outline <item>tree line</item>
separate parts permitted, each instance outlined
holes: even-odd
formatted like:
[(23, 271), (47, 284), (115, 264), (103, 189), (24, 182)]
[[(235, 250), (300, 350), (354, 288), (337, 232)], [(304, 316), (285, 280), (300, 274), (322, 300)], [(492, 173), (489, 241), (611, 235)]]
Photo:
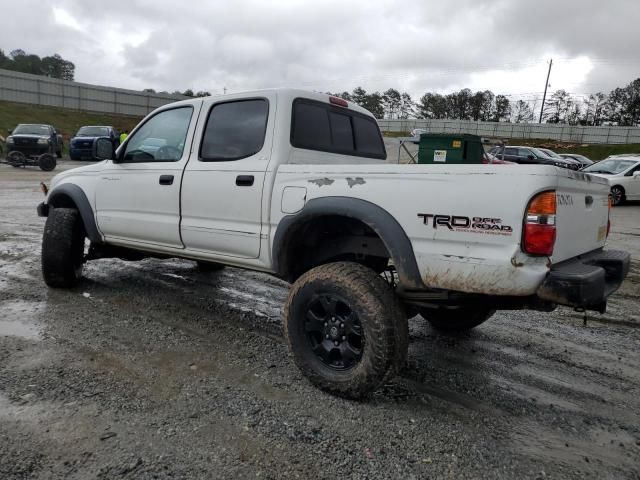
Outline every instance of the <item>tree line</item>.
[(171, 93), (167, 91), (163, 91), (157, 92), (151, 88), (147, 88), (142, 91), (148, 93), (172, 94), (173, 95), (180, 95), (190, 97), (204, 97), (211, 96), (211, 93), (207, 91), (198, 91), (194, 93), (193, 89), (188, 89), (184, 91), (175, 90), (175, 91)]
[[(356, 103), (370, 111), (379, 119), (450, 119), (522, 123), (537, 122), (541, 101), (528, 102), (524, 100), (511, 101), (506, 95), (495, 94), (489, 90), (474, 92), (467, 88), (447, 94), (428, 92), (424, 94), (415, 102), (408, 93), (391, 88), (381, 93), (377, 91), (369, 93), (361, 87), (356, 87), (352, 92), (328, 93)], [(558, 123), (595, 126), (606, 124), (612, 124), (624, 126), (637, 126), (640, 122), (640, 77), (624, 87), (616, 88), (608, 94), (600, 92), (586, 96), (573, 95), (563, 90), (554, 91), (546, 100), (543, 112), (543, 121), (549, 123)]]
[(40, 57), (34, 54), (30, 54), (21, 49), (12, 50), (8, 55), (0, 48), (0, 68), (20, 72), (50, 77), (65, 80), (74, 80), (75, 67), (74, 63), (64, 59), (58, 53), (51, 56)]
[[(408, 93), (391, 88), (381, 93), (377, 91), (370, 93), (359, 86), (352, 91), (332, 94), (357, 103), (373, 113), (377, 118), (396, 119), (418, 118), (423, 119), (448, 119), (524, 123), (537, 121), (540, 107), (537, 100), (531, 103), (521, 99), (512, 102), (507, 95), (495, 94), (489, 90), (474, 92), (467, 88), (447, 94), (426, 91), (416, 102)], [(635, 126), (640, 124), (640, 77), (624, 87), (615, 88), (608, 94), (600, 92), (586, 96), (573, 95), (565, 90), (557, 90), (548, 96), (543, 111), (543, 121), (550, 123), (561, 123), (573, 125), (595, 125), (612, 124), (624, 126)], [(7, 55), (0, 48), (0, 68), (10, 70), (66, 80), (74, 80), (75, 65), (57, 54), (43, 57), (17, 49)], [(182, 91), (177, 90), (172, 93), (190, 97), (203, 97), (212, 95), (207, 91), (196, 91), (189, 89)], [(144, 89), (145, 92), (156, 93), (154, 89)]]

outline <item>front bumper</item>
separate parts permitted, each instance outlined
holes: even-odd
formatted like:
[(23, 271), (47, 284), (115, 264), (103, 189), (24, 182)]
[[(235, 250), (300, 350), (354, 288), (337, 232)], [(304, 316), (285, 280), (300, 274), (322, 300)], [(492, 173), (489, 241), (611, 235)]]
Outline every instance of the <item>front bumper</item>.
[(45, 153), (49, 153), (50, 149), (49, 145), (42, 145), (35, 144), (31, 145), (13, 145), (7, 148), (7, 154), (13, 151), (18, 151), (22, 153), (28, 157), (41, 155)]
[(71, 147), (69, 151), (69, 154), (72, 159), (93, 159), (93, 152), (91, 148), (87, 148)]
[(537, 295), (540, 299), (557, 304), (605, 312), (607, 297), (617, 290), (628, 273), (630, 264), (630, 256), (628, 252), (613, 250), (599, 250), (565, 261), (553, 266), (542, 284), (537, 291)]

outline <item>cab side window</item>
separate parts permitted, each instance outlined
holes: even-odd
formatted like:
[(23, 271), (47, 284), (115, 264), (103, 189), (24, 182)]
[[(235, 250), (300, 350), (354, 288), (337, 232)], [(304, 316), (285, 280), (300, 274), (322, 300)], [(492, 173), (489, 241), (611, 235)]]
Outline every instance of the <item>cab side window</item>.
[(125, 163), (170, 162), (178, 161), (182, 158), (185, 146), (186, 138), (193, 111), (191, 106), (165, 110), (157, 114), (150, 119), (128, 138), (125, 150), (121, 162)]
[(269, 105), (267, 99), (250, 99), (215, 104), (209, 113), (204, 133), (199, 156), (200, 161), (229, 161), (242, 159), (257, 154), (263, 147), (266, 133)]

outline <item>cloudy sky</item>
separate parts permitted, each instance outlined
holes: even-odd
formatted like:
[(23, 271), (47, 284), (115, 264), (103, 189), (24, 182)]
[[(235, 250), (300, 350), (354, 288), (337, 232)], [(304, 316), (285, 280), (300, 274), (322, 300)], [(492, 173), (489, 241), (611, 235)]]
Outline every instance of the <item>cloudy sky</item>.
[(550, 82), (552, 90), (561, 88), (579, 94), (610, 90), (640, 77), (640, 2), (636, 0), (432, 0), (425, 1), (361, 0), (241, 0), (227, 1), (113, 0), (106, 2), (79, 0), (20, 0), (4, 4), (0, 46), (6, 53), (18, 47), (42, 56), (57, 53), (76, 64), (76, 81), (137, 89), (173, 90), (190, 88), (218, 93), (276, 86), (293, 86), (322, 91), (344, 91), (359, 85), (370, 91), (392, 87), (407, 91), (417, 98), (426, 91), (446, 92), (466, 87), (531, 99), (541, 95), (549, 57), (555, 59)]

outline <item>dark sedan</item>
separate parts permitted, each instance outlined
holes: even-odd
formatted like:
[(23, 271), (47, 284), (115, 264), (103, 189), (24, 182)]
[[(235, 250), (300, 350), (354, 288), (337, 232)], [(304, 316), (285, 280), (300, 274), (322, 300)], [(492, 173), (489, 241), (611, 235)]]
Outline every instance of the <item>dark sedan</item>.
[(92, 151), (94, 140), (100, 137), (106, 137), (110, 138), (115, 149), (119, 144), (119, 138), (114, 128), (110, 126), (83, 126), (78, 131), (74, 137), (70, 141), (70, 158), (73, 160), (93, 160), (93, 155)]
[(582, 168), (585, 168), (595, 163), (594, 161), (582, 155), (570, 153), (571, 154), (559, 154), (561, 157), (566, 158), (570, 158), (575, 160), (579, 162), (582, 166)]
[(506, 146), (502, 152), (502, 147), (494, 147), (488, 152), (500, 159), (520, 164), (531, 164), (552, 165), (573, 170), (577, 170), (577, 163), (571, 160), (571, 162), (561, 158), (553, 158), (537, 148), (526, 146)]

